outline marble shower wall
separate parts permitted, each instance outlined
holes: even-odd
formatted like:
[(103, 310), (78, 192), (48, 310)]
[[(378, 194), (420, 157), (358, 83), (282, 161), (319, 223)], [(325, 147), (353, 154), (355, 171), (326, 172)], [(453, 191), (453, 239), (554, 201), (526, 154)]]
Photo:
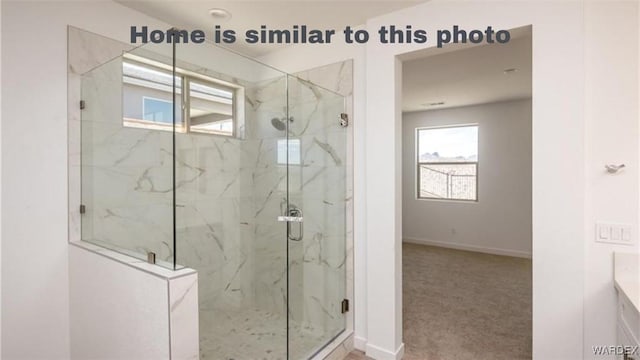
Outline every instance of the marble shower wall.
[[(201, 309), (215, 312), (234, 311), (262, 305), (263, 310), (285, 316), (285, 309), (282, 305), (283, 293), (277, 292), (276, 298), (265, 297), (268, 290), (286, 283), (286, 245), (284, 224), (275, 222), (285, 200), (286, 180), (286, 167), (276, 165), (277, 132), (273, 127), (271, 136), (256, 135), (260, 123), (270, 126), (271, 118), (284, 118), (286, 105), (285, 78), (280, 78), (253, 84), (244, 83), (245, 95), (245, 133), (243, 138), (236, 138), (194, 134), (180, 134), (176, 150), (178, 163), (177, 180), (183, 179), (186, 183), (176, 190), (178, 209), (177, 259), (180, 264), (197, 269), (200, 275)], [(265, 224), (280, 226), (266, 228)]]
[[(270, 125), (272, 118), (284, 118), (286, 109), (286, 86), (284, 77), (253, 83), (232, 78), (208, 69), (194, 68), (184, 62), (179, 63), (180, 67), (244, 86), (246, 135), (243, 130), (238, 137), (177, 133), (175, 146), (176, 162), (175, 187), (173, 181), (173, 134), (167, 131), (122, 127), (121, 59), (117, 58), (84, 74), (82, 89), (86, 107), (82, 112), (82, 201), (86, 208), (82, 224), (82, 239), (143, 257), (150, 250), (169, 265), (175, 254), (177, 264), (199, 270), (201, 309), (222, 309), (255, 306), (256, 297), (269, 304), (269, 311), (284, 313), (281, 291), (277, 299), (269, 301), (264, 298), (265, 291), (285, 280), (286, 246), (283, 224), (279, 223), (279, 230), (271, 227), (265, 232), (265, 224), (272, 224), (280, 213), (284, 197), (286, 166), (276, 166), (277, 129), (264, 127), (258, 136), (259, 122)], [(176, 249), (173, 248), (173, 190), (176, 196)], [(150, 53), (136, 49), (137, 54)], [(276, 169), (275, 173), (266, 170)]]
[[(282, 213), (286, 196), (286, 165), (277, 165), (277, 141), (285, 135), (271, 126), (271, 118), (283, 119), (286, 114), (286, 80), (284, 76), (257, 82), (249, 82), (181, 61), (179, 67), (243, 86), (245, 96), (244, 125), (237, 137), (176, 133), (176, 161), (175, 188), (173, 184), (173, 136), (171, 132), (126, 127), (122, 125), (122, 80), (121, 58), (116, 58), (82, 75), (82, 98), (87, 105), (82, 114), (82, 201), (87, 211), (82, 217), (82, 239), (113, 249), (142, 257), (148, 252), (153, 252), (169, 267), (175, 255), (177, 264), (199, 270), (200, 308), (204, 310), (240, 310), (249, 306), (285, 316), (286, 254), (286, 227), (275, 220)], [(173, 190), (176, 194), (176, 249), (173, 248)], [(140, 47), (133, 51), (138, 55), (159, 59), (156, 53)]]

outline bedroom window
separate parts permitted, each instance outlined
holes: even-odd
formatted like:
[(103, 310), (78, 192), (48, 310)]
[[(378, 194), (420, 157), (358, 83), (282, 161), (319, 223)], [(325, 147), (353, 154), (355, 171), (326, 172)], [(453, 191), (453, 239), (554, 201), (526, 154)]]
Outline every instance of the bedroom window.
[(462, 125), (458, 126), (422, 128), (416, 129), (417, 153), (417, 198), (422, 199), (432, 199), (478, 201), (478, 177), (477, 173), (478, 163), (478, 125)]

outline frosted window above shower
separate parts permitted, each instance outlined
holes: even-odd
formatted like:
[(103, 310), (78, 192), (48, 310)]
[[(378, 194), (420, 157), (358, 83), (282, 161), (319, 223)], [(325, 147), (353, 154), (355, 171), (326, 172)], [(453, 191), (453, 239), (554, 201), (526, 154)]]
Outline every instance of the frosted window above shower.
[(237, 99), (243, 99), (237, 95), (241, 87), (199, 74), (175, 68), (175, 109), (173, 105), (174, 97), (173, 90), (174, 82), (171, 66), (140, 58), (134, 60), (126, 59), (122, 64), (123, 100), (123, 125), (127, 127), (172, 131), (174, 126), (174, 111), (175, 113), (175, 131), (183, 133), (198, 133), (229, 136), (234, 136), (237, 123), (236, 109), (239, 105)]

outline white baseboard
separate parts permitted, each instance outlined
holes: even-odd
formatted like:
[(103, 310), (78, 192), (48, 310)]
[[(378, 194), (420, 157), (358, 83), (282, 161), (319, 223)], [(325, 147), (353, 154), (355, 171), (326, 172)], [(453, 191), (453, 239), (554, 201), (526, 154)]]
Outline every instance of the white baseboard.
[(356, 336), (354, 336), (354, 348), (361, 351), (366, 351), (367, 339), (362, 337)]
[(409, 243), (448, 248), (453, 249), (470, 251), (490, 254), (526, 258), (531, 259), (531, 254), (526, 252), (514, 250), (484, 247), (473, 245), (457, 243), (436, 241), (432, 240), (411, 238), (404, 238), (403, 241)]
[(376, 360), (401, 360), (404, 355), (404, 343), (402, 343), (395, 352), (392, 352), (374, 345), (368, 344), (366, 346), (366, 355)]

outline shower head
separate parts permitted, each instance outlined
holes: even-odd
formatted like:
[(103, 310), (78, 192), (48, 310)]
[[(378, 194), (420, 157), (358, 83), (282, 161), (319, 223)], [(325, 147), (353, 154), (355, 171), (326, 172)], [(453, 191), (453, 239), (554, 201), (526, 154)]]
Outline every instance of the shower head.
[(272, 118), (271, 121), (272, 126), (277, 129), (277, 130), (282, 131), (286, 129), (286, 125), (284, 121), (278, 118)]
[[(284, 131), (286, 128), (286, 119), (284, 118), (281, 119), (277, 118), (272, 118), (271, 123), (273, 127), (280, 131)], [(289, 117), (289, 122), (293, 122), (293, 117)]]

